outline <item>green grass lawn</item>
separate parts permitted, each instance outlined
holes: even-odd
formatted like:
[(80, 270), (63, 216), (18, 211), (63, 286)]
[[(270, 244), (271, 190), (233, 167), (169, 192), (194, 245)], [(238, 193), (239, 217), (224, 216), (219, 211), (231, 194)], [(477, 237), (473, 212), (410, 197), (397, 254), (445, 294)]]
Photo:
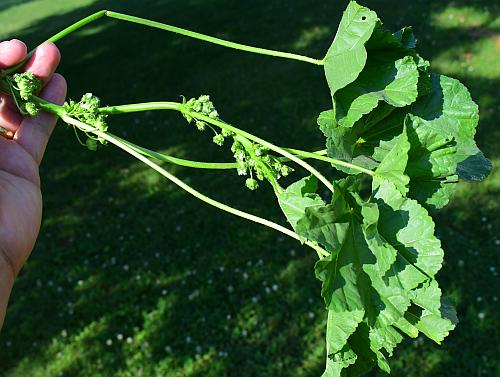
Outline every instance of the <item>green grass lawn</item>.
[[(0, 340), (0, 377), (104, 376), (269, 376), (318, 377), (324, 368), (325, 312), (320, 295), (320, 283), (313, 275), (314, 252), (270, 230), (220, 212), (197, 201), (112, 146), (93, 153), (79, 146), (70, 130), (61, 124), (55, 131), (42, 167), (45, 214), (39, 242), (15, 287)], [(314, 149), (323, 147), (324, 139), (314, 122), (320, 111), (328, 109), (331, 100), (321, 69), (299, 62), (285, 61), (228, 50), (162, 32), (112, 20), (102, 20), (58, 43), (63, 57), (60, 69), (69, 82), (69, 95), (75, 99), (90, 90), (108, 104), (169, 100), (209, 93), (225, 120), (278, 144)], [(436, 217), (437, 229), (447, 256), (439, 277), (444, 294), (456, 302), (460, 323), (440, 347), (424, 338), (403, 342), (392, 359), (393, 375), (409, 377), (471, 377), (500, 375), (498, 279), (500, 247), (500, 172), (496, 168), (487, 181), (479, 184), (461, 184), (451, 204)], [(331, 43), (346, 1), (302, 0), (255, 0), (251, 2), (212, 0), (93, 1), (89, 0), (2, 0), (0, 7), (0, 39), (17, 37), (26, 41), (31, 47), (73, 22), (103, 7), (168, 23), (242, 43), (321, 57)], [(412, 24), (419, 39), (421, 55), (431, 60), (436, 71), (462, 79), (480, 106), (481, 120), (476, 138), (479, 146), (497, 167), (500, 163), (500, 63), (500, 9), (491, 0), (390, 1), (360, 1), (374, 9), (391, 29)], [(213, 145), (208, 137), (188, 127), (177, 114), (147, 113), (112, 119), (111, 130), (142, 145), (183, 157), (209, 161), (229, 161), (230, 153)], [(169, 170), (205, 193), (244, 210), (284, 223), (269, 187), (250, 193), (235, 172), (214, 173), (169, 166)]]

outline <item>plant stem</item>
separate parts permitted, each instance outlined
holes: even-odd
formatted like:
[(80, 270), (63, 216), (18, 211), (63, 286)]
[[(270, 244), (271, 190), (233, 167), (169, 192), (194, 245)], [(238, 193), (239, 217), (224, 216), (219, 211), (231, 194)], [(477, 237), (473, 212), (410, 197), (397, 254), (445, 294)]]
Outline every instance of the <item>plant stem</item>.
[(317, 65), (324, 65), (323, 61), (301, 55), (250, 46), (232, 42), (217, 38), (194, 32), (162, 23), (111, 11), (107, 11), (106, 16), (113, 18), (156, 28), (183, 35), (188, 37), (205, 41), (211, 43), (234, 49), (245, 51), (258, 54), (271, 56), (290, 59), (301, 61)]
[[(217, 208), (232, 214), (274, 229), (290, 237), (300, 241), (300, 237), (296, 233), (291, 230), (273, 222), (234, 208), (213, 199), (201, 193), (173, 175), (138, 152), (134, 148), (129, 145), (130, 143), (107, 132), (100, 131), (86, 124), (64, 114), (60, 114), (61, 119), (68, 124), (73, 125), (86, 132), (92, 133), (102, 138), (133, 156), (150, 167), (181, 188), (200, 200)], [(329, 255), (328, 252), (312, 242), (307, 241), (304, 243), (312, 248), (320, 255), (325, 257)]]
[[(264, 55), (295, 60), (310, 63), (316, 65), (324, 65), (324, 59), (315, 59), (310, 57), (297, 54), (256, 47), (228, 41), (170, 25), (154, 21), (121, 13), (105, 10), (101, 10), (80, 20), (64, 29), (46, 40), (42, 43), (52, 42), (56, 42), (75, 31), (105, 16), (110, 18), (147, 26), (159, 29), (222, 46), (238, 50)], [(25, 59), (17, 65), (1, 71), (0, 77), (4, 77), (7, 75), (16, 71), (25, 64), (28, 59), (34, 54), (35, 49), (30, 51)]]
[(351, 163), (321, 155), (315, 152), (309, 152), (295, 149), (287, 148), (282, 148), (285, 150), (298, 156), (316, 159), (332, 163), (332, 164), (342, 166), (353, 169), (368, 175), (373, 176), (374, 172), (370, 170)]
[(226, 130), (234, 132), (236, 134), (258, 143), (291, 160), (301, 166), (315, 176), (333, 193), (334, 189), (332, 183), (313, 167), (304, 161), (283, 149), (254, 135), (223, 122), (195, 112), (191, 112), (186, 110), (183, 104), (174, 102), (151, 102), (147, 103), (142, 103), (118, 106), (109, 106), (98, 109), (101, 114), (122, 114), (132, 112), (151, 110), (175, 110), (199, 120), (205, 121), (205, 122)]

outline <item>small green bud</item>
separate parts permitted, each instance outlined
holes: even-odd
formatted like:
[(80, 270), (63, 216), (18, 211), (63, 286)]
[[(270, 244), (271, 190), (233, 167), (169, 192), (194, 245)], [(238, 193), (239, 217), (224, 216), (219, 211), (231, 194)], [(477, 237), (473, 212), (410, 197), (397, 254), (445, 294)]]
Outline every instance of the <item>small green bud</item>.
[(40, 80), (31, 72), (24, 72), (22, 73), (18, 73), (13, 75), (14, 82), (16, 83), (21, 99), (28, 101), (32, 94), (36, 94), (42, 89), (42, 84)]
[(224, 144), (224, 140), (225, 140), (224, 136), (222, 134), (218, 134), (213, 137), (213, 142), (218, 145), (221, 146)]
[(258, 180), (263, 181), (264, 179), (264, 175), (262, 170), (260, 169), (256, 169), (256, 175), (257, 179), (260, 179)]
[(36, 117), (39, 114), (40, 110), (33, 102), (26, 102), (24, 105), (24, 109), (28, 115), (32, 117)]
[(198, 100), (199, 101), (202, 103), (205, 103), (210, 101), (210, 96), (208, 95), (201, 95)]
[(213, 119), (217, 119), (219, 115), (220, 114), (216, 111), (218, 110), (212, 110), (208, 115), (209, 117)]
[(234, 132), (224, 129), (222, 129), (222, 135), (225, 137), (229, 137), (234, 136)]
[(93, 139), (88, 138), (86, 141), (86, 146), (89, 150), (94, 151), (98, 150), (97, 149), (97, 141)]
[(239, 161), (244, 161), (246, 156), (245, 152), (242, 150), (237, 150), (234, 154), (234, 158)]
[(275, 161), (272, 165), (273, 168), (278, 172), (280, 172), (283, 165), (281, 162), (277, 161)]
[(105, 120), (105, 116), (103, 115), (98, 115), (93, 123), (93, 126), (99, 130), (103, 132), (107, 131), (108, 127), (108, 126)]
[(200, 112), (202, 109), (202, 103), (198, 101), (195, 101), (192, 107), (192, 109), (196, 112)]
[(250, 189), (251, 190), (256, 190), (259, 186), (258, 182), (255, 179), (251, 178), (247, 178), (245, 182), (246, 187)]
[(205, 115), (209, 116), (209, 115), (213, 110), (213, 106), (211, 102), (205, 102), (204, 104), (203, 102), (202, 110), (201, 112)]
[(283, 165), (280, 170), (281, 175), (284, 177), (288, 176), (290, 173), (294, 171), (294, 169), (286, 165)]
[(204, 131), (206, 128), (206, 123), (202, 121), (196, 120), (196, 124), (195, 122), (197, 128), (199, 129), (197, 130)]
[(243, 151), (244, 149), (242, 145), (239, 141), (234, 141), (231, 147), (231, 151), (234, 153), (241, 150)]

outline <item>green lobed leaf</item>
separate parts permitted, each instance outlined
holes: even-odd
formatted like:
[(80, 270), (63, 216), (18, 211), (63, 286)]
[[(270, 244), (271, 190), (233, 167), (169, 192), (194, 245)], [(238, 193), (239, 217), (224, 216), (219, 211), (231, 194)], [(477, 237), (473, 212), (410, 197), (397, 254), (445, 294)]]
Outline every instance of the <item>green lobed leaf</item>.
[(351, 1), (344, 13), (334, 40), (324, 59), (324, 65), (325, 73), (332, 97), (337, 91), (355, 80), (365, 65), (367, 54), (364, 44), (370, 37), (378, 20), (376, 13), (365, 7), (361, 6), (354, 1)]
[(302, 179), (292, 184), (281, 194), (278, 197), (279, 204), (288, 221), (296, 232), (297, 230), (297, 222), (304, 216), (306, 208), (311, 207), (319, 207), (324, 205), (323, 200), (316, 194), (317, 184), (317, 180), (313, 175)]
[[(446, 76), (432, 74), (432, 94), (422, 98), (406, 109), (396, 111), (384, 120), (384, 124), (373, 128), (372, 133), (383, 133), (383, 128), (396, 130), (404, 123), (409, 131), (412, 147), (410, 151), (410, 162), (407, 173), (411, 179), (409, 195), (431, 207), (440, 208), (447, 204), (459, 177), (465, 180), (481, 180), (487, 177), (491, 170), (491, 162), (487, 160), (475, 144), (474, 137), (478, 121), (478, 107), (472, 100), (466, 87), (457, 80)], [(369, 133), (365, 136), (370, 139)]]
[(377, 189), (383, 181), (387, 180), (394, 184), (401, 194), (406, 195), (408, 191), (409, 178), (405, 173), (408, 161), (408, 153), (410, 149), (406, 128), (404, 128), (403, 132), (388, 142), (381, 142), (379, 146), (374, 151), (373, 158), (381, 162), (375, 170), (372, 185), (372, 190)]
[(322, 281), (322, 294), (328, 310), (327, 338), (328, 360), (324, 376), (359, 375), (375, 365), (388, 372), (389, 366), (385, 354), (391, 355), (395, 347), (403, 339), (402, 332), (415, 338), (420, 330), (433, 340), (440, 341), (455, 324), (442, 314), (441, 293), (434, 278), (442, 263), (443, 255), (439, 240), (434, 236), (434, 223), (424, 208), (415, 200), (405, 198), (393, 183), (383, 179), (370, 202), (362, 200), (349, 185), (349, 180), (337, 186), (331, 203), (320, 206), (310, 206), (305, 208), (303, 217), (295, 223), (304, 237), (317, 242), (331, 252), (330, 256), (317, 262), (315, 269), (317, 277)]
[(418, 94), (417, 87), (419, 78), (419, 74), (417, 66), (414, 60), (411, 56), (407, 56), (400, 59), (386, 63), (377, 61), (368, 61), (364, 69), (359, 76), (357, 80), (337, 92), (334, 97), (336, 122), (343, 127), (352, 127), (364, 115), (369, 113), (375, 109), (381, 100), (394, 107), (402, 107), (413, 103), (417, 98)]

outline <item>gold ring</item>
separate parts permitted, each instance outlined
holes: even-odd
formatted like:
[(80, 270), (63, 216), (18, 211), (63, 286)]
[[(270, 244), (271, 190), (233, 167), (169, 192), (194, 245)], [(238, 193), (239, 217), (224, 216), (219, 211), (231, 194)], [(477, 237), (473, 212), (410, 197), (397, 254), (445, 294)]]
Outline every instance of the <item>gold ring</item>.
[(14, 135), (14, 133), (13, 132), (6, 129), (0, 126), (0, 136), (1, 136), (7, 139), (13, 139)]

